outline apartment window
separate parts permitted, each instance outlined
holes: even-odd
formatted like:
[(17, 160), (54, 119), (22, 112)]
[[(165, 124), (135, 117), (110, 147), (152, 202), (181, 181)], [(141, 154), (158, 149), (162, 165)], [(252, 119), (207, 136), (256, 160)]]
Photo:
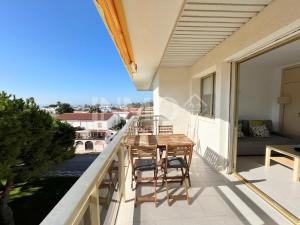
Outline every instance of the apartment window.
[(201, 103), (200, 114), (204, 116), (210, 117), (214, 117), (214, 113), (215, 89), (215, 73), (211, 74), (202, 78), (201, 79)]

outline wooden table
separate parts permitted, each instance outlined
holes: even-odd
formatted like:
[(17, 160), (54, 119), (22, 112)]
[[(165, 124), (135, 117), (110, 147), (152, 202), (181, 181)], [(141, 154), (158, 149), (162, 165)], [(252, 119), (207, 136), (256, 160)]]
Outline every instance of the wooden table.
[[(266, 167), (270, 167), (270, 163), (271, 159), (293, 169), (293, 179), (294, 183), (299, 181), (300, 171), (300, 152), (295, 151), (292, 147), (291, 145), (272, 145), (270, 146), (266, 146), (265, 165)], [(293, 158), (293, 160), (290, 159), (286, 157), (278, 157), (280, 156), (271, 157), (271, 151), (275, 151), (289, 157)]]
[(150, 145), (156, 145), (159, 147), (163, 147), (167, 145), (172, 145), (189, 144), (193, 146), (194, 146), (194, 142), (184, 134), (166, 134), (162, 135), (139, 135), (129, 136), (126, 143), (124, 143), (128, 146), (133, 145), (141, 145), (145, 146)]

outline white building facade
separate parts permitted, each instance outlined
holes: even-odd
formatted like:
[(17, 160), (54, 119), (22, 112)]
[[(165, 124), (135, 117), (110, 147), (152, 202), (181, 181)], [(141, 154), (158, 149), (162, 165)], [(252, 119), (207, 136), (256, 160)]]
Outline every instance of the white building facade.
[(70, 124), (74, 127), (79, 129), (76, 132), (76, 142), (75, 140), (76, 149), (75, 153), (79, 154), (94, 153), (100, 153), (111, 140), (114, 135), (115, 135), (115, 131), (109, 130), (121, 122), (120, 121), (120, 116), (110, 113), (66, 113), (58, 116), (57, 118)]

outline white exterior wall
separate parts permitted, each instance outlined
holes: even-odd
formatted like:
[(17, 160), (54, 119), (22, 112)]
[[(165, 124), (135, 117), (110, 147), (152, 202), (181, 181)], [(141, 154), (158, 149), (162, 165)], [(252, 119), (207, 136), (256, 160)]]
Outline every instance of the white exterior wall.
[[(219, 170), (225, 170), (228, 164), (229, 127), (230, 85), (230, 64), (224, 63), (223, 64), (219, 64), (214, 68), (209, 71), (202, 73), (200, 73), (196, 76), (200, 77), (200, 78), (209, 74), (212, 72), (216, 72), (215, 81), (215, 118), (210, 118), (206, 117), (197, 115), (192, 115), (190, 125), (189, 136), (193, 139), (196, 144), (196, 150), (215, 168)], [(191, 82), (196, 82), (200, 86), (200, 79), (194, 78)], [(200, 93), (200, 87), (199, 88)]]
[(159, 81), (159, 88), (158, 85), (155, 89), (153, 98), (154, 102), (154, 113), (158, 115), (163, 115), (171, 121), (174, 126), (174, 132), (187, 134), (188, 129), (189, 115), (188, 111), (186, 109), (186, 105), (189, 100), (189, 87), (188, 72), (187, 68), (163, 68), (158, 71), (156, 80), (157, 78)]
[(120, 122), (120, 117), (121, 116), (117, 115), (114, 114), (110, 119), (105, 122), (107, 122), (106, 127), (106, 129), (110, 129), (112, 127), (116, 125)]
[[(104, 141), (100, 140), (94, 140), (90, 139), (92, 140), (76, 140), (75, 142), (75, 146), (78, 141), (82, 142), (84, 144), (80, 145), (77, 145), (75, 149), (75, 154), (85, 154), (94, 153), (98, 153), (102, 152), (107, 145), (108, 144)], [(88, 141), (93, 143), (93, 148), (91, 151), (90, 149), (86, 150), (85, 147), (85, 143), (88, 142)]]
[(105, 121), (98, 120), (88, 121), (78, 121), (74, 120), (66, 121), (74, 127), (80, 127), (78, 126), (85, 128), (86, 130), (99, 129), (107, 130), (116, 125), (120, 122), (120, 117), (117, 115), (113, 115), (111, 118)]
[(129, 113), (130, 112), (113, 112), (114, 115), (117, 115), (121, 118), (126, 119)]
[[(195, 149), (214, 167), (220, 170), (228, 168), (228, 162), (231, 157), (229, 149), (229, 136), (230, 96), (230, 77), (231, 71), (229, 62), (245, 57), (251, 53), (268, 45), (279, 38), (292, 32), (300, 28), (300, 1), (296, 0), (274, 1), (259, 14), (251, 20), (238, 31), (228, 38), (190, 68), (182, 68), (178, 67), (170, 68), (160, 68), (157, 75), (153, 83), (153, 88), (154, 110), (170, 119), (173, 123), (175, 133), (185, 133), (194, 140), (196, 145)], [(194, 96), (201, 90), (196, 87), (199, 83), (199, 78), (211, 73), (216, 71), (215, 108), (216, 115), (213, 119), (200, 116), (190, 113), (186, 103), (189, 102), (195, 102)]]
[[(188, 135), (196, 143), (195, 150), (208, 160), (218, 169), (221, 170), (225, 168), (227, 164), (228, 150), (229, 109), (230, 68), (229, 64), (220, 64), (218, 67), (207, 73), (198, 74), (196, 78), (191, 77), (187, 68), (163, 68), (159, 70), (157, 75), (159, 79), (159, 86), (153, 87), (154, 90), (159, 88), (158, 92), (154, 92), (154, 107), (158, 114), (165, 116), (171, 121), (174, 126), (174, 133), (182, 133)], [(190, 109), (191, 104), (200, 104), (200, 78), (209, 74), (211, 72), (216, 72), (216, 85), (215, 118), (209, 118), (193, 114)], [(197, 90), (197, 85), (199, 89)]]

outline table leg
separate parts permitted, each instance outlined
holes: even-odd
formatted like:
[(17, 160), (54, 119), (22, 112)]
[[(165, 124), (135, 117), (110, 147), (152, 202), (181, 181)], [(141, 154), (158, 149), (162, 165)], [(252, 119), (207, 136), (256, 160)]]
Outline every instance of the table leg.
[(271, 153), (271, 149), (267, 147), (266, 147), (265, 162), (265, 167), (270, 167)]
[(300, 158), (295, 158), (294, 161), (293, 177), (293, 181), (296, 182), (300, 181), (299, 180), (300, 170)]

